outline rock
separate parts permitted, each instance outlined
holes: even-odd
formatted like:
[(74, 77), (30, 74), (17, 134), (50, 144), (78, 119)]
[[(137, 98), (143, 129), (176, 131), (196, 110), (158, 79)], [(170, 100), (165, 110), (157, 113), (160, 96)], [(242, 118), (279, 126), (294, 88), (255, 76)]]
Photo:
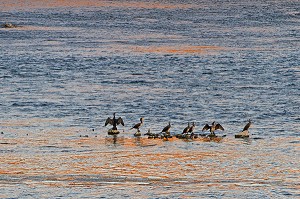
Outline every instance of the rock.
[(109, 129), (108, 131), (108, 135), (116, 135), (120, 133), (118, 130)]
[(192, 135), (188, 134), (177, 134), (175, 137), (179, 139), (188, 139), (192, 138)]
[(246, 131), (243, 131), (235, 135), (235, 138), (249, 138), (249, 134), (248, 130), (244, 130)]
[(16, 28), (17, 26), (10, 23), (5, 23), (1, 25), (3, 26), (1, 27), (6, 28)]
[(141, 136), (141, 132), (138, 132), (134, 133), (134, 136), (137, 137)]
[(90, 136), (86, 135), (81, 135), (78, 137), (86, 137), (86, 138)]

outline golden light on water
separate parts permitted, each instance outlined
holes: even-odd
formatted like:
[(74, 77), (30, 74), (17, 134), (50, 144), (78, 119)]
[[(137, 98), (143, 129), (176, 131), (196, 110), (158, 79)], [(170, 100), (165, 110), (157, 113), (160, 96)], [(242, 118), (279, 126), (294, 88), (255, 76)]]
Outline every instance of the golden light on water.
[[(285, 153), (277, 149), (284, 148), (290, 139), (261, 140), (256, 143), (243, 143), (243, 141), (227, 138), (211, 140), (207, 138), (199, 138), (192, 141), (187, 141), (174, 138), (168, 140), (152, 139), (145, 137), (136, 138), (120, 135), (116, 138), (109, 136), (93, 134), (88, 137), (74, 137), (74, 132), (83, 132), (84, 129), (68, 128), (70, 129), (45, 131), (45, 134), (14, 137), (6, 133), (1, 135), (1, 150), (7, 152), (1, 154), (0, 175), (14, 179), (31, 187), (60, 188), (82, 187), (89, 188), (103, 187), (116, 189), (120, 188), (129, 190), (138, 188), (147, 194), (147, 189), (151, 187), (169, 186), (175, 188), (159, 193), (168, 195), (174, 192), (180, 192), (184, 195), (189, 191), (197, 190), (204, 192), (210, 189), (217, 189), (227, 191), (254, 190), (268, 192), (269, 188), (279, 186), (287, 186), (291, 189), (300, 189), (297, 178), (300, 174), (300, 169), (297, 165), (297, 157), (292, 158)], [(277, 150), (276, 157), (271, 154), (266, 154), (265, 150), (261, 150), (260, 147), (273, 151)], [(299, 148), (299, 144), (296, 144), (295, 149)], [(291, 170), (291, 164), (296, 165)], [(254, 150), (255, 156), (251, 155)], [(7, 180), (7, 184), (12, 183)]]
[(202, 54), (215, 53), (219, 51), (224, 50), (224, 48), (215, 46), (182, 46), (178, 45), (180, 46), (158, 46), (140, 47), (142, 46), (132, 48), (134, 52), (135, 51), (141, 53), (149, 53), (168, 54)]
[(185, 4), (177, 3), (163, 3), (157, 2), (153, 3), (149, 2), (131, 1), (115, 1), (95, 0), (91, 0), (87, 1), (83, 0), (72, 0), (74, 1), (66, 0), (42, 0), (18, 1), (2, 0), (0, 4), (1, 5), (0, 10), (4, 10), (21, 9), (23, 10), (30, 9), (48, 8), (67, 7), (121, 7), (136, 8), (143, 9), (141, 8), (150, 9), (186, 9), (191, 8), (196, 6), (194, 5)]
[[(172, 179), (189, 178), (197, 176), (209, 179), (213, 173), (218, 178), (226, 174), (235, 179), (244, 178), (248, 175), (250, 176), (261, 175), (262, 178), (267, 177), (284, 178), (286, 171), (292, 175), (299, 174), (299, 168), (285, 170), (283, 167), (273, 167), (260, 159), (263, 157), (253, 157), (245, 151), (235, 151), (231, 145), (227, 151), (222, 151), (217, 150), (209, 151), (197, 150), (189, 151), (185, 149), (176, 148), (176, 151), (170, 152), (174, 146), (170, 146), (170, 150), (157, 150), (157, 148), (164, 148), (164, 144), (171, 143), (180, 145), (183, 144), (182, 140), (174, 138), (167, 141), (144, 138), (124, 138), (117, 141), (121, 144), (122, 150), (112, 151), (114, 144), (112, 138), (100, 138), (96, 137), (67, 140), (67, 139), (47, 141), (32, 137), (26, 138), (2, 138), (1, 143), (2, 149), (9, 150), (15, 150), (21, 147), (24, 151), (27, 148), (36, 152), (30, 153), (16, 152), (13, 156), (9, 153), (2, 154), (0, 172), (1, 174), (14, 175), (37, 176), (41, 174), (46, 175), (50, 175), (54, 174), (63, 176), (69, 174), (92, 175), (99, 175), (115, 177), (125, 176), (135, 178), (147, 178)], [(199, 144), (203, 145), (209, 140), (200, 139), (185, 144)], [(280, 158), (281, 164), (288, 161), (288, 157), (284, 156)], [(239, 167), (236, 167), (234, 172), (230, 162), (238, 163)], [(71, 151), (78, 151), (88, 149), (90, 151), (77, 153)], [(245, 165), (244, 158), (248, 159), (249, 163)], [(276, 175), (272, 174), (277, 170)], [(258, 170), (259, 174), (255, 174)]]
[[(299, 152), (300, 148), (297, 99), (297, 78), (300, 74), (297, 59), (296, 23), (299, 15), (298, 11), (292, 11), (295, 0), (273, 5), (274, 12), (269, 12), (250, 1), (237, 2), (185, 1), (151, 1), (51, 0), (1, 0), (0, 7), (3, 16), (2, 23), (11, 23), (17, 27), (1, 27), (3, 50), (1, 72), (2, 84), (1, 88), (0, 155), (0, 198), (18, 198), (34, 196), (41, 198), (107, 198), (116, 195), (129, 198), (133, 195), (139, 198), (206, 198), (214, 197), (225, 198), (271, 198), (299, 196), (300, 184)], [(142, 132), (151, 125), (151, 132), (158, 132), (171, 119), (173, 133), (181, 133), (188, 120), (193, 119), (197, 124), (196, 133), (210, 133), (201, 131), (201, 123), (214, 118), (227, 125), (221, 137), (213, 138), (202, 136), (195, 139), (149, 139), (145, 136), (135, 138), (126, 121), (125, 127), (118, 127), (121, 133), (117, 136), (108, 136), (104, 121), (113, 111), (130, 123), (135, 123), (141, 115), (146, 117)], [(242, 130), (246, 117), (254, 120), (249, 139), (235, 139), (234, 135)]]

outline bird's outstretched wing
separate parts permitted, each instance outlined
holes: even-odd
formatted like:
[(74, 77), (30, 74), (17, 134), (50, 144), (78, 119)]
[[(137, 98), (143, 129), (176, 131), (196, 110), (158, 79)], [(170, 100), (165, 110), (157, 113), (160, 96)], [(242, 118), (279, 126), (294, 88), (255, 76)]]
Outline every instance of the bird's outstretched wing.
[(251, 123), (250, 119), (249, 121), (244, 128), (243, 131), (248, 130), (251, 124)]
[(224, 130), (224, 129), (219, 123), (217, 124), (216, 125), (215, 129), (218, 130), (219, 129), (220, 130)]
[(113, 124), (113, 119), (112, 119), (109, 117), (106, 119), (105, 126), (108, 124), (114, 125)]
[(117, 125), (122, 124), (124, 127), (124, 122), (122, 118), (120, 116), (117, 120)]
[(211, 127), (207, 124), (203, 127), (202, 131), (209, 130), (210, 128)]

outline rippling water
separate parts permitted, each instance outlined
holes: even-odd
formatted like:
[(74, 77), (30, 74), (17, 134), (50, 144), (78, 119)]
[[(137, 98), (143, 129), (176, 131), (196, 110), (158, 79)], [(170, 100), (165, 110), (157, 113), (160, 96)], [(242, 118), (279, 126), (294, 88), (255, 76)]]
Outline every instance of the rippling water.
[[(3, 0), (0, 4), (0, 23), (9, 22), (19, 26), (12, 29), (0, 28), (0, 88), (0, 155), (0, 198), (124, 198), (296, 198), (300, 196), (300, 152), (300, 99), (300, 4), (298, 0), (240, 1), (130, 1), (36, 1), (14, 2)], [(173, 138), (167, 141), (158, 139), (134, 138), (131, 126), (138, 122), (140, 117), (145, 117), (145, 124), (140, 131), (159, 132), (171, 121), (171, 134), (181, 133), (189, 121), (197, 123), (195, 133), (201, 133), (202, 126), (213, 121), (221, 123), (225, 130), (217, 135), (227, 135), (223, 140), (211, 141), (204, 138), (188, 141)], [(124, 119), (125, 127), (119, 127), (121, 134), (116, 138), (108, 136), (104, 121), (114, 113)], [(242, 130), (249, 118), (254, 122), (250, 129), (250, 139), (244, 140), (234, 139), (234, 135)]]

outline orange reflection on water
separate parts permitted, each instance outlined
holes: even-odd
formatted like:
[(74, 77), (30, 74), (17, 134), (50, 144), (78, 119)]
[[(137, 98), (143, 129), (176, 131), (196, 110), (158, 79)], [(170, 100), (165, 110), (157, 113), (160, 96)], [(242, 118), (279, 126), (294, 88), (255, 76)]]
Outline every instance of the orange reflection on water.
[(194, 7), (196, 5), (177, 3), (161, 3), (157, 1), (153, 3), (145, 1), (144, 2), (136, 1), (116, 1), (94, 0), (88, 0), (90, 1), (82, 0), (71, 0), (73, 1), (67, 0), (30, 0), (20, 1), (2, 0), (0, 3), (0, 10), (24, 9), (50, 8), (57, 7), (125, 7), (132, 8), (155, 9), (186, 9)]
[[(237, 140), (226, 138), (221, 142), (209, 140), (202, 138), (189, 142), (174, 138), (165, 141), (160, 139), (150, 139), (143, 137), (128, 137), (121, 135), (115, 139), (111, 136), (99, 137), (92, 136), (86, 137), (74, 137), (66, 139), (65, 135), (70, 135), (76, 131), (70, 128), (63, 131), (50, 131), (46, 134), (26, 137), (4, 138), (7, 134), (1, 135), (1, 143), (16, 143), (12, 144), (0, 144), (2, 151), (0, 165), (0, 174), (15, 179), (31, 178), (35, 177), (41, 181), (31, 180), (31, 186), (42, 184), (51, 187), (63, 186), (68, 187), (80, 186), (87, 187), (104, 185), (100, 183), (108, 183), (103, 186), (124, 186), (124, 180), (129, 186), (135, 186), (136, 181), (147, 184), (173, 186), (177, 184), (183, 185), (185, 182), (194, 188), (205, 189), (215, 188), (227, 190), (236, 190), (242, 187), (260, 190), (266, 190), (272, 186), (284, 183), (292, 189), (300, 188), (296, 178), (300, 173), (299, 167), (294, 166), (298, 161), (297, 157), (292, 158), (283, 151), (277, 150), (276, 158), (271, 154), (267, 154), (262, 148), (273, 149), (283, 148), (294, 138), (286, 139), (279, 139), (275, 141), (263, 140), (253, 145), (245, 145)], [(294, 148), (300, 144), (295, 143)], [(110, 182), (118, 182), (111, 185)]]
[(3, 127), (14, 127), (19, 126), (17, 127), (35, 126), (42, 126), (46, 124), (53, 123), (59, 123), (64, 121), (63, 119), (53, 118), (46, 118), (48, 119), (42, 118), (25, 118), (27, 119), (9, 120), (4, 120), (0, 121), (0, 125)]
[(224, 50), (224, 48), (215, 46), (151, 46), (147, 47), (133, 47), (132, 50), (141, 53), (150, 53), (169, 54), (201, 54), (216, 53), (214, 52), (219, 51)]

